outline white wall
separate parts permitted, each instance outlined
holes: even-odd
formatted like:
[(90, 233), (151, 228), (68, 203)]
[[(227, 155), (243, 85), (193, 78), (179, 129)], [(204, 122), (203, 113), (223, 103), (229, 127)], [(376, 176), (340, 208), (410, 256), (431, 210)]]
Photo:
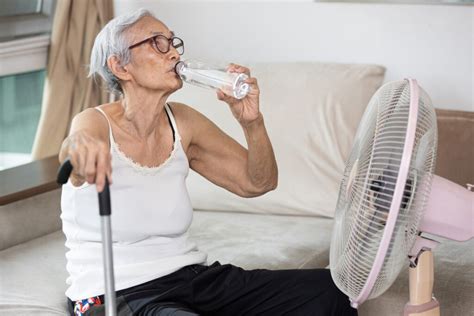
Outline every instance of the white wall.
[(187, 1), (115, 0), (115, 14), (121, 14), (142, 7), (149, 9), (186, 41), (186, 57), (242, 63), (265, 61), (327, 61), (349, 63), (375, 63), (387, 67), (386, 81), (415, 77), (433, 99), (434, 107), (474, 111), (473, 62), (474, 6), (422, 5), (325, 3), (313, 3), (309, 1), (247, 1), (243, 2), (225, 1)]

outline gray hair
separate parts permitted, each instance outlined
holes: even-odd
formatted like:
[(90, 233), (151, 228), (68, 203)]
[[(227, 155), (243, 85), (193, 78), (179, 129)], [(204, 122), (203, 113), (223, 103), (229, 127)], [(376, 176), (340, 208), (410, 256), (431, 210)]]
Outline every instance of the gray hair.
[(127, 65), (130, 61), (130, 52), (128, 48), (130, 44), (124, 35), (125, 31), (136, 23), (142, 18), (147, 16), (155, 18), (151, 12), (145, 9), (140, 9), (131, 13), (118, 16), (108, 22), (98, 34), (94, 43), (91, 54), (88, 77), (92, 77), (96, 79), (98, 75), (104, 79), (111, 93), (118, 94), (122, 94), (123, 92), (119, 79), (114, 75), (107, 65), (107, 61), (109, 57), (114, 55), (118, 57), (122, 65)]

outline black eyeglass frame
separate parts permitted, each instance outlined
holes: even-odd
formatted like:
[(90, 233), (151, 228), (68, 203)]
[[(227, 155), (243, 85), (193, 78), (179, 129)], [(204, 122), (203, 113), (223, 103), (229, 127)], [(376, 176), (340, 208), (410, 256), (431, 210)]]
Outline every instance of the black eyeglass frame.
[[(179, 55), (183, 55), (184, 53), (184, 42), (181, 38), (174, 36), (173, 35), (170, 39), (161, 34), (157, 34), (159, 35), (154, 35), (128, 47), (128, 49), (132, 49), (148, 42), (151, 42), (154, 47), (159, 52), (165, 54), (169, 52), (171, 46), (177, 50)], [(161, 51), (157, 43), (157, 39), (158, 37), (162, 37), (168, 41), (168, 49), (165, 51)], [(181, 42), (176, 46), (172, 43), (174, 39), (177, 39)], [(182, 53), (179, 53), (178, 47), (182, 47)]]

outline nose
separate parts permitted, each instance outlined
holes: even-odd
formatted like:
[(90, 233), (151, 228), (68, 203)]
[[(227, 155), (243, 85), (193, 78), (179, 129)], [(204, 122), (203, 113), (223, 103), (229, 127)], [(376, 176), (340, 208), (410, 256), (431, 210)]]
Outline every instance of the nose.
[(170, 44), (170, 49), (168, 53), (169, 54), (171, 59), (173, 60), (177, 60), (181, 57), (180, 56), (176, 48), (171, 45)]

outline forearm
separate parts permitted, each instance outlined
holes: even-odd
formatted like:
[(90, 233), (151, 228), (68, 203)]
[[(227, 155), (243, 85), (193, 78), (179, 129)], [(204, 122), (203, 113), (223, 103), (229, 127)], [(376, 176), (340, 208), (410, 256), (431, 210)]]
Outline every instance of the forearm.
[(247, 160), (247, 173), (250, 185), (255, 193), (264, 193), (274, 189), (277, 187), (278, 179), (278, 172), (277, 165), (273, 149), (264, 124), (263, 116), (260, 116), (260, 118), (248, 125), (243, 127), (248, 147)]

